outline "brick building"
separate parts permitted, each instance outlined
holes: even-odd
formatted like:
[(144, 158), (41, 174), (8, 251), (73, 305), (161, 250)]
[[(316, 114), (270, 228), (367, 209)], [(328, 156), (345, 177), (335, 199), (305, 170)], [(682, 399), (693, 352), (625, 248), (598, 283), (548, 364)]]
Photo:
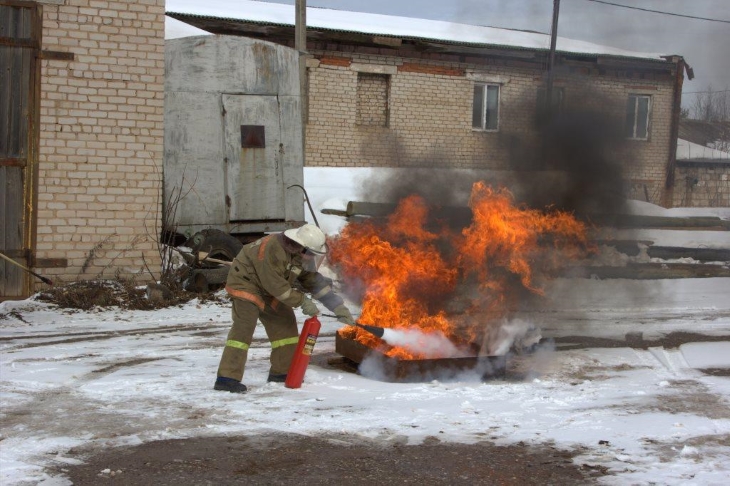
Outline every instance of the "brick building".
[[(306, 165), (341, 167), (460, 168), (505, 171), (538, 171), (562, 169), (543, 156), (540, 126), (545, 106), (549, 35), (396, 17), (309, 8), (307, 14), (307, 86)], [(554, 110), (561, 113), (593, 111), (605, 117), (604, 127), (620, 133), (609, 141), (610, 158), (621, 165), (625, 196), (668, 206), (672, 206), (676, 144), (682, 88), (685, 72), (692, 74), (682, 57), (630, 52), (558, 38), (552, 95)], [(214, 6), (191, 6), (189, 2), (170, 0), (166, 8), (168, 16), (215, 34), (250, 36), (294, 47), (293, 7), (244, 0), (237, 11), (217, 12)]]
[[(677, 152), (676, 183), (674, 194), (674, 206), (681, 207), (730, 207), (730, 152), (715, 149), (683, 139), (679, 139)], [(722, 142), (721, 138), (712, 140)], [(717, 145), (725, 146), (724, 142)]]
[[(6, 123), (0, 131), (0, 180), (3, 185), (3, 232), (0, 251), (56, 281), (121, 276), (152, 279), (147, 270), (159, 271), (160, 259), (157, 244), (162, 173), (164, 78), (164, 0), (47, 0), (35, 2), (1, 0), (0, 23), (3, 98), (0, 102), (1, 117)], [(3, 299), (28, 295), (36, 282), (15, 266), (3, 261), (0, 265), (0, 295)]]
[(680, 123), (677, 156), (676, 187), (674, 193), (674, 206), (685, 207), (730, 207), (730, 121), (710, 122), (700, 120), (682, 119)]
[[(20, 263), (59, 281), (123, 275), (143, 279), (160, 265), (156, 241), (160, 223), (164, 111), (164, 13), (212, 33), (242, 35), (293, 46), (293, 7), (240, 0), (237, 12), (215, 12), (215, 3), (153, 0), (0, 0), (0, 76), (5, 93), (0, 104), (0, 176), (3, 225), (0, 250)], [(552, 169), (540, 157), (539, 121), (545, 95), (546, 35), (443, 23), (339, 12), (339, 18), (348, 21), (332, 24), (319, 9), (310, 9), (308, 24), (306, 159), (308, 166), (359, 167), (452, 167), (506, 171)], [(637, 54), (559, 40), (552, 101), (556, 109), (569, 111), (570, 107), (594, 107), (624, 124), (628, 132), (610, 151), (623, 162), (629, 196), (669, 206), (673, 198), (677, 123), (685, 64), (681, 57)], [(0, 297), (28, 296), (37, 282), (6, 261), (0, 262)], [(455, 32), (467, 32), (471, 37), (453, 39)]]

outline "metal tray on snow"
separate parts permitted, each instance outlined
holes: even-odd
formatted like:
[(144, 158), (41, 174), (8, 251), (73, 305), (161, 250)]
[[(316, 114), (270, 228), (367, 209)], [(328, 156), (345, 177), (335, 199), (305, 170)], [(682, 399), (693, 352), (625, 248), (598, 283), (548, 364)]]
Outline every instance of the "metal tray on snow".
[(483, 381), (505, 377), (507, 361), (507, 356), (482, 356), (451, 358), (411, 360), (404, 360), (387, 356), (381, 352), (352, 339), (346, 338), (336, 332), (335, 351), (342, 356), (358, 364), (359, 373), (363, 373), (363, 361), (367, 370), (367, 375), (387, 382), (424, 382), (428, 381), (452, 379), (463, 373), (470, 373), (478, 375)]

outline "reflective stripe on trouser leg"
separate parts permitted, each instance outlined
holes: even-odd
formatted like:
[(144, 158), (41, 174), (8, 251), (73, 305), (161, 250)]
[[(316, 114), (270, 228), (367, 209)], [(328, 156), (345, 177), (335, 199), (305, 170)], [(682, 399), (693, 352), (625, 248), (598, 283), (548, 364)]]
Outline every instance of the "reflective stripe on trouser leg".
[(218, 370), (218, 376), (230, 378), (241, 381), (243, 376), (249, 347), (259, 316), (259, 308), (252, 302), (234, 298), (232, 300), (232, 316), (233, 324), (228, 336), (221, 358)]
[(271, 361), (270, 374), (285, 374), (287, 373), (295, 352), (299, 337), (294, 311), (290, 307), (279, 304), (275, 309), (267, 305), (264, 311), (259, 317), (264, 327), (272, 347), (270, 362)]

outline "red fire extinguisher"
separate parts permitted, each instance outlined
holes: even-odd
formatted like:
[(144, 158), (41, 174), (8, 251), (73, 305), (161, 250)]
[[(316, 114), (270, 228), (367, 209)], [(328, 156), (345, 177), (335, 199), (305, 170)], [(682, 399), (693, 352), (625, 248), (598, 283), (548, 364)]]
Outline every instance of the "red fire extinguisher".
[(321, 326), (322, 325), (316, 315), (305, 320), (299, 339), (296, 350), (285, 381), (286, 388), (300, 388), (314, 348)]

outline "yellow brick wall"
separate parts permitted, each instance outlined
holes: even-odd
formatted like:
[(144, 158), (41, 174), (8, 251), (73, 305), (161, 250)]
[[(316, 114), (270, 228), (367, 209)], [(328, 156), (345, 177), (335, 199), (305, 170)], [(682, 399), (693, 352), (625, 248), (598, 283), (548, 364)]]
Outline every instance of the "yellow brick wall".
[[(521, 163), (521, 158), (534, 157), (539, 151), (536, 125), (537, 89), (544, 84), (541, 72), (531, 68), (492, 66), (422, 60), (416, 61), (392, 57), (350, 53), (312, 52), (323, 61), (309, 67), (309, 117), (307, 126), (306, 154), (307, 166), (364, 167), (452, 167), (472, 169), (510, 169)], [(566, 108), (572, 105), (603, 111), (620, 121), (625, 117), (626, 101), (629, 94), (646, 94), (652, 97), (652, 121), (649, 141), (622, 141), (619, 146), (613, 147), (611, 156), (622, 161), (629, 188), (639, 190), (632, 197), (643, 198), (649, 192), (653, 203), (661, 203), (669, 154), (673, 80), (652, 81), (608, 75), (570, 73), (557, 76), (556, 85), (564, 90)], [(358, 65), (390, 66), (389, 127), (361, 126), (357, 122)], [(475, 131), (471, 126), (474, 75), (497, 80), (501, 86), (499, 131), (495, 132)]]
[(74, 61), (42, 60), (40, 87), (40, 142), (38, 179), (37, 258), (67, 258), (68, 268), (43, 269), (43, 273), (61, 280), (87, 279), (119, 275), (145, 281), (152, 278), (145, 270), (145, 264), (156, 273), (161, 263), (156, 242), (159, 231), (163, 144), (164, 58), (164, 0), (68, 0), (43, 4), (43, 50), (74, 53)]

